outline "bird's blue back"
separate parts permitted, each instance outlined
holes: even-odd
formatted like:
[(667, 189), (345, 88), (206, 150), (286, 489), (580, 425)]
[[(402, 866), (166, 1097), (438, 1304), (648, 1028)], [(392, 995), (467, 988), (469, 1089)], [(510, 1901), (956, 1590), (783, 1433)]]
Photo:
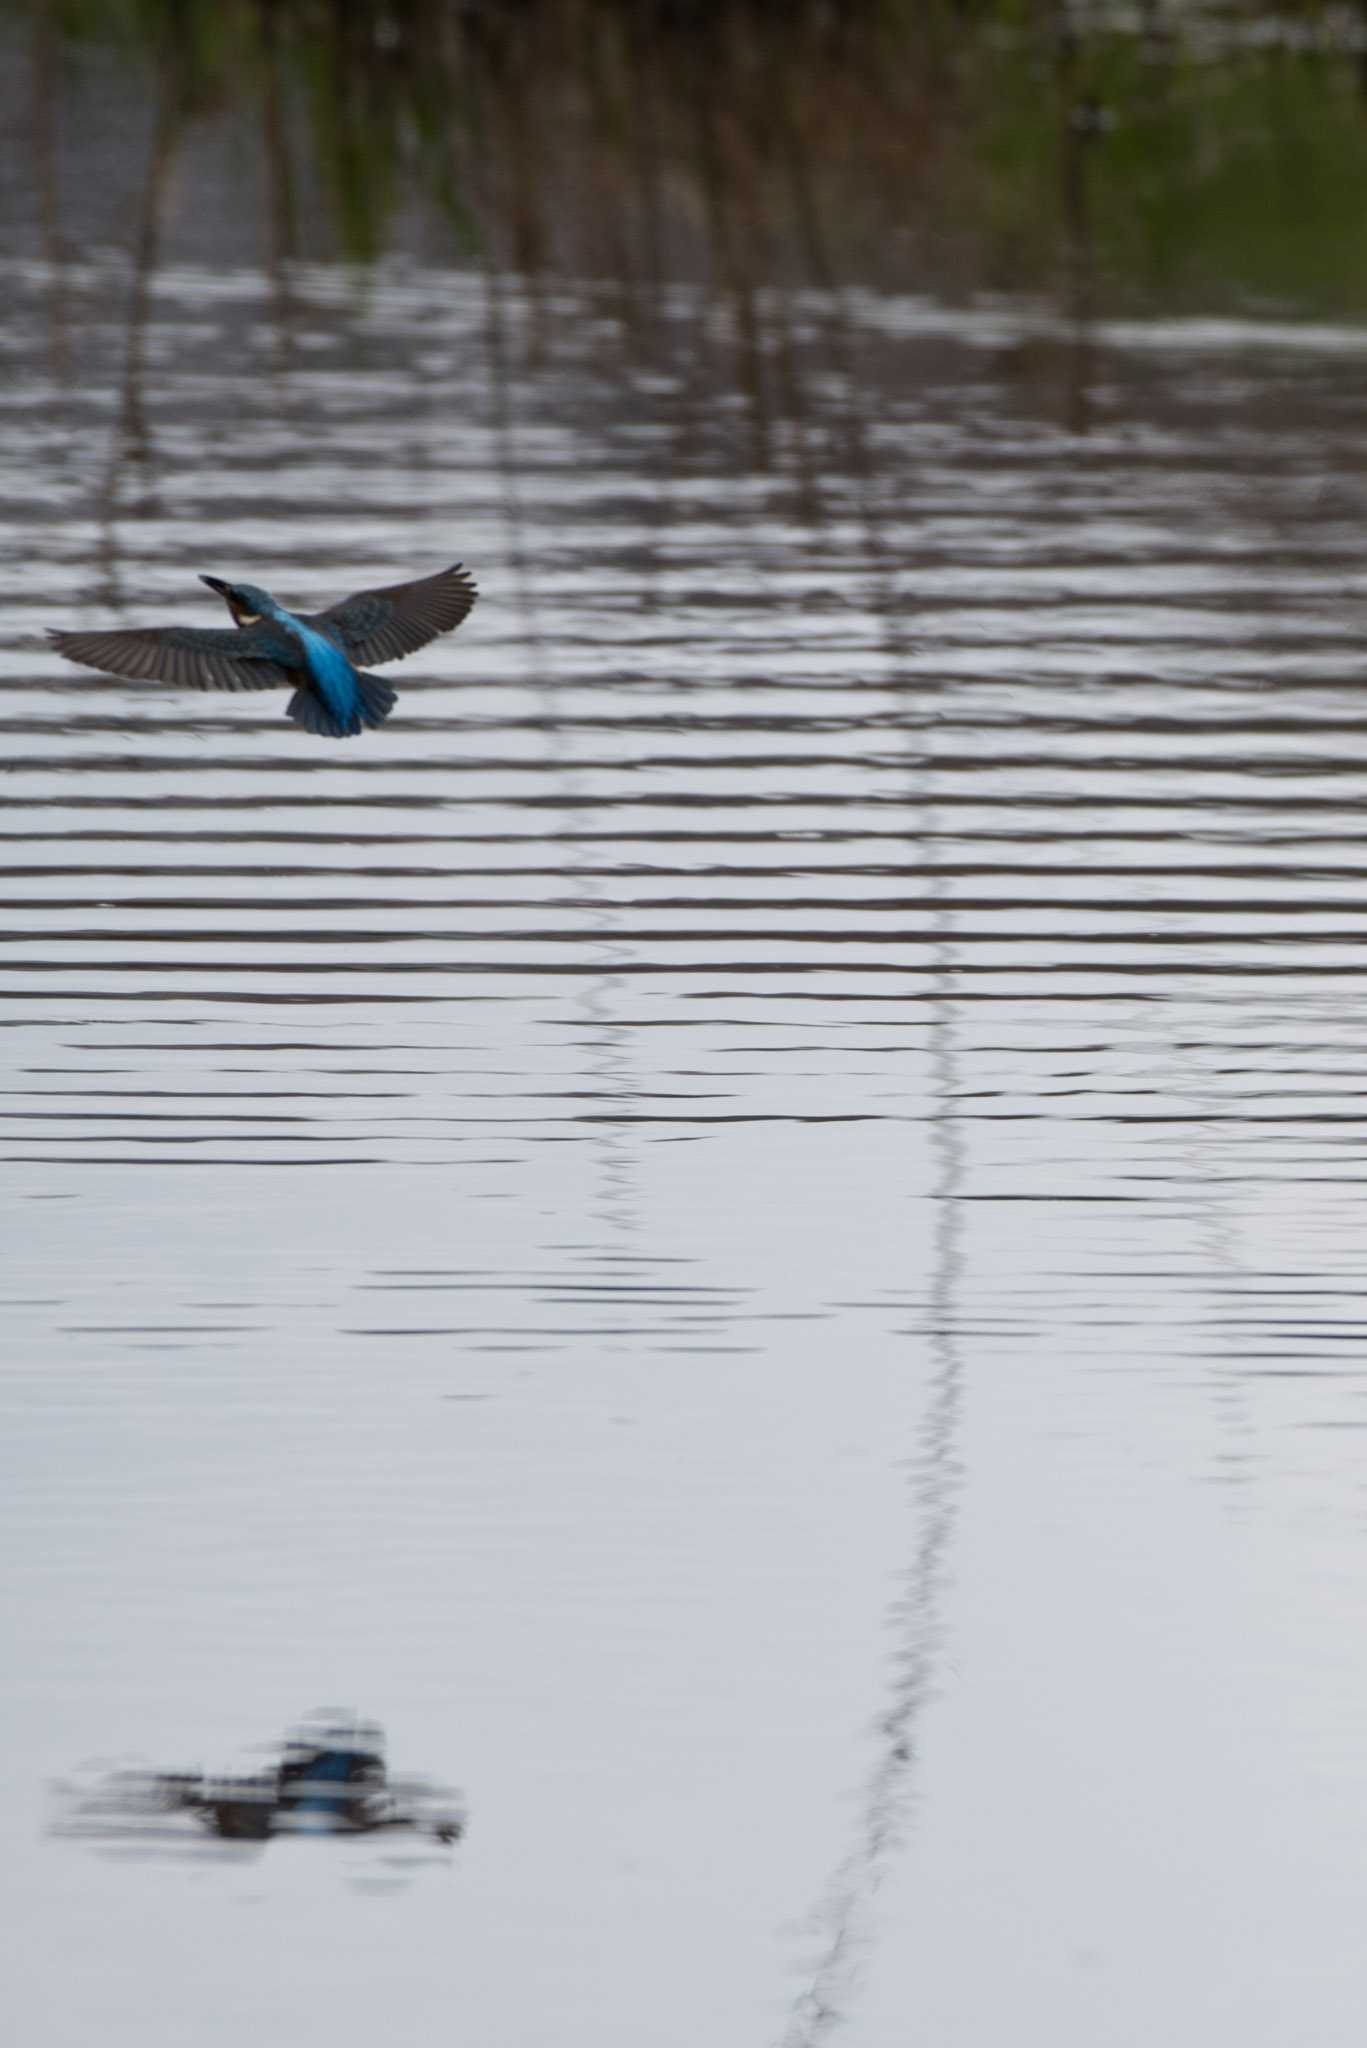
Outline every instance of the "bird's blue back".
[(313, 683), (334, 715), (344, 727), (349, 727), (356, 718), (359, 710), (359, 690), (356, 672), (344, 652), (331, 640), (287, 614), (281, 614), (288, 623), (290, 632), (302, 648), (304, 662)]
[(271, 607), (261, 615), (261, 622), (271, 630), (271, 652), (286, 668), (302, 668), (343, 733), (360, 729), (360, 689), (357, 674), (350, 660), (335, 642), (284, 609), (262, 592), (261, 597)]

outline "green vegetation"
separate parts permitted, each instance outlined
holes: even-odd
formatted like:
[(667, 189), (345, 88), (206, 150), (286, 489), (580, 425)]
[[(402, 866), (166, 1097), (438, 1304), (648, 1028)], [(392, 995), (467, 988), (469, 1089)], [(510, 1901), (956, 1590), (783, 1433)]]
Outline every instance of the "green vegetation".
[(186, 151), (213, 121), (247, 129), (256, 147), (262, 255), (374, 258), (401, 239), (432, 256), (607, 279), (647, 291), (664, 276), (706, 276), (734, 295), (768, 284), (848, 282), (956, 294), (1021, 289), (1114, 306), (1220, 307), (1251, 303), (1302, 313), (1366, 312), (1367, 7), (1206, 5), (1156, 0), (1124, 10), (1052, 0), (522, 0), (386, 0), (29, 0), (35, 80), (63, 112), (65, 88), (86, 89), (95, 60), (127, 69), (130, 100), (161, 109), (160, 148)]

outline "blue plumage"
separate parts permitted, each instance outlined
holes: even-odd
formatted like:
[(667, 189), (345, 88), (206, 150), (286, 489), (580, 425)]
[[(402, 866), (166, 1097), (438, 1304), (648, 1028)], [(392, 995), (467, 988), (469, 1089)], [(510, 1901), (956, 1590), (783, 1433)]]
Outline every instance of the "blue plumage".
[(459, 564), (430, 577), (355, 594), (316, 616), (290, 613), (262, 587), (201, 578), (226, 601), (236, 626), (232, 631), (185, 628), (148, 628), (92, 633), (52, 633), (54, 644), (67, 658), (122, 676), (210, 688), (253, 689), (293, 685), (286, 715), (309, 731), (324, 737), (350, 737), (385, 721), (397, 698), (384, 679), (367, 673), (360, 663), (398, 659), (459, 624), (475, 603), (476, 588)]
[[(276, 608), (268, 615), (276, 618), (297, 648), (307, 680), (304, 692), (297, 692), (286, 712), (312, 730), (330, 731), (336, 736), (351, 736), (359, 732), (364, 724), (379, 725), (392, 707), (396, 697), (379, 678), (369, 678), (386, 701), (369, 715), (361, 676), (335, 641)], [(306, 702), (299, 710), (293, 709), (301, 693)]]

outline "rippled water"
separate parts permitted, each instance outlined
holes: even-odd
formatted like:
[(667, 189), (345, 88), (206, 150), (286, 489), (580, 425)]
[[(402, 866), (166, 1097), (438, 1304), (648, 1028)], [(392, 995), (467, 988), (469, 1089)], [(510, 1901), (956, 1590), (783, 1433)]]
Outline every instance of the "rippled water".
[[(116, 272), (13, 267), (0, 489), (9, 600), (3, 684), (4, 1414), (16, 1670), (3, 1756), (30, 2043), (470, 2037), (483, 2042), (984, 2044), (1350, 2043), (1360, 2031), (1364, 1536), (1362, 1298), (1367, 707), (1362, 692), (1363, 395), (1357, 334), (1229, 324), (1062, 331), (1026, 310), (967, 313), (855, 295), (761, 304), (758, 340), (682, 291), (643, 332), (607, 292), (538, 292), (441, 273), (165, 273), (131, 333)], [(412, 1875), (295, 1842), (226, 1869), (102, 1858), (39, 1839), (43, 1779), (98, 1748), (193, 1764), (330, 1697), (384, 1717), (396, 1757), (463, 1783), (473, 1826), (451, 1867)], [(301, 736), (275, 697), (203, 698), (82, 673), (45, 651), (46, 626), (214, 617), (194, 574), (246, 575), (307, 606), (460, 557), (483, 589), (466, 629), (402, 666), (392, 723), (346, 747)]]

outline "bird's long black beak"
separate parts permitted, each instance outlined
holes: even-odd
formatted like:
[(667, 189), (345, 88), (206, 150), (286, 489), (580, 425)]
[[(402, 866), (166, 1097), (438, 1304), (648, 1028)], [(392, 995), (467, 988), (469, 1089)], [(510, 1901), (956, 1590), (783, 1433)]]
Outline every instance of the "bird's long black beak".
[(216, 593), (226, 599), (229, 593), (230, 587), (226, 582), (209, 575), (201, 574), (199, 580)]

